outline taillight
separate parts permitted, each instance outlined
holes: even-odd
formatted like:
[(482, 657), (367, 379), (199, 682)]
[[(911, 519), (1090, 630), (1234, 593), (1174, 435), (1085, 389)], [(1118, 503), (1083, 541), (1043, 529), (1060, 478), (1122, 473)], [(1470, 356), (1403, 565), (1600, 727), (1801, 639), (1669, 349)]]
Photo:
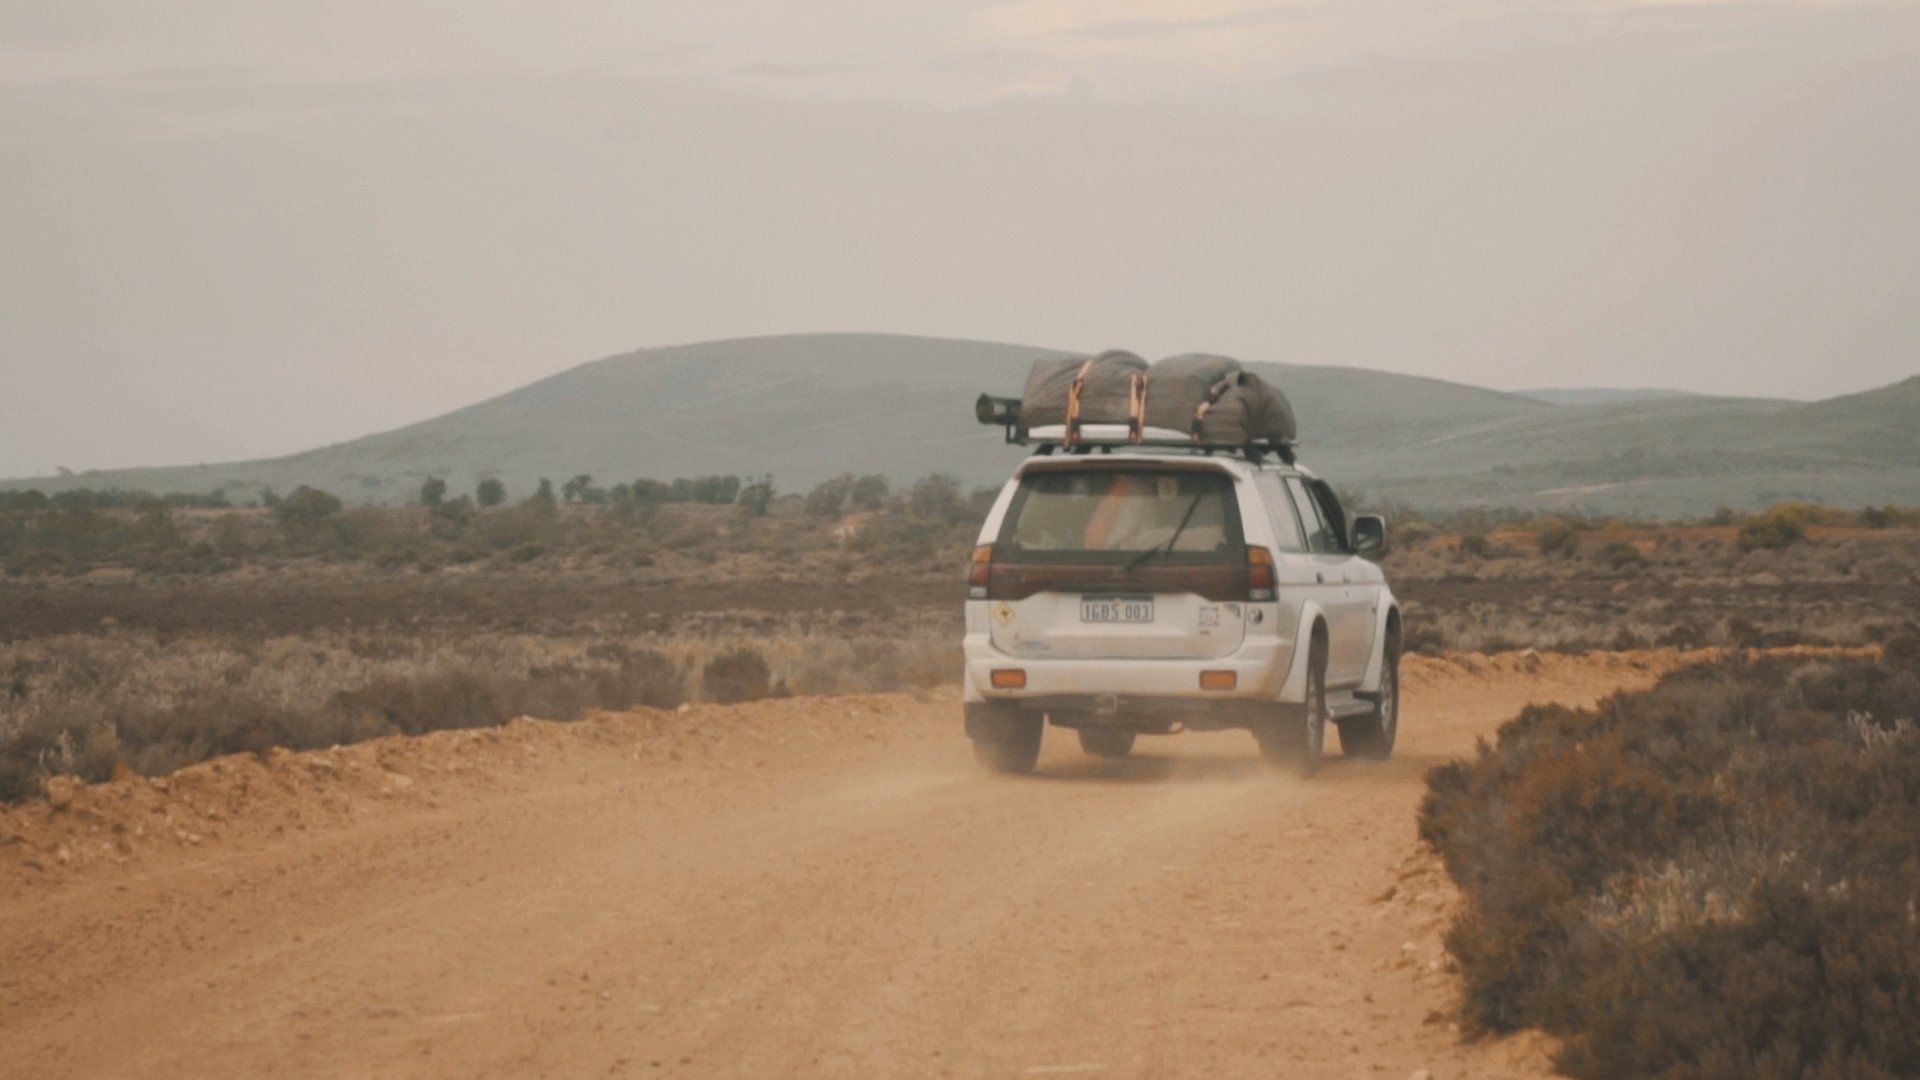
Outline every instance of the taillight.
[(1274, 557), (1269, 549), (1255, 546), (1247, 548), (1247, 568), (1248, 600), (1253, 601), (1271, 601), (1275, 599), (1276, 579)]
[(998, 689), (1024, 689), (1027, 684), (1027, 675), (1024, 669), (993, 669), (990, 675), (990, 681), (993, 688)]
[(992, 556), (992, 545), (979, 545), (974, 549), (968, 572), (969, 597), (973, 599), (987, 599), (989, 586)]

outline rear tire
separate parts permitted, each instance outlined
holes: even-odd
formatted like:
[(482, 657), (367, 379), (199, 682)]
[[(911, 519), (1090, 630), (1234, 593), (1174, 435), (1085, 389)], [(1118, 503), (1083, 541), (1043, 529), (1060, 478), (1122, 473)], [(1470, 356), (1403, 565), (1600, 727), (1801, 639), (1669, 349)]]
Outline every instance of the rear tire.
[(1349, 756), (1386, 761), (1391, 755), (1396, 741), (1400, 703), (1400, 684), (1398, 675), (1399, 649), (1397, 640), (1389, 639), (1384, 653), (1379, 695), (1372, 714), (1339, 722), (1340, 739), (1343, 752)]
[(1269, 762), (1285, 768), (1303, 778), (1312, 776), (1318, 769), (1323, 752), (1328, 713), (1325, 678), (1326, 664), (1326, 643), (1316, 636), (1310, 650), (1305, 701), (1298, 709), (1283, 707), (1279, 717), (1253, 730), (1262, 754)]
[(1115, 759), (1126, 758), (1132, 751), (1137, 734), (1130, 730), (1110, 728), (1083, 728), (1078, 729), (1079, 741), (1084, 751), (1093, 756)]
[(996, 773), (1019, 775), (1031, 773), (1036, 766), (1041, 746), (1044, 724), (1040, 715), (1009, 717), (996, 726), (997, 730), (982, 730), (973, 735), (972, 741), (976, 760), (984, 767)]

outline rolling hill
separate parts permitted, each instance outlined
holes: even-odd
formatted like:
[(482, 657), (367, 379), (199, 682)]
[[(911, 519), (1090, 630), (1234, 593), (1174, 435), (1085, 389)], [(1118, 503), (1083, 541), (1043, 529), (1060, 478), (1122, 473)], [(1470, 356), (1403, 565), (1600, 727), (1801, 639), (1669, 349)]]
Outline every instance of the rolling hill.
[[(456, 492), (496, 475), (519, 497), (538, 482), (590, 472), (600, 482), (719, 473), (772, 474), (782, 490), (802, 489), (841, 472), (884, 472), (901, 481), (940, 471), (973, 483), (997, 482), (1023, 453), (972, 422), (970, 402), (982, 390), (1015, 395), (1032, 359), (1065, 354), (1026, 346), (874, 334), (818, 334), (741, 339), (638, 351), (586, 364), (470, 407), (385, 433), (276, 459), (227, 464), (103, 471), (4, 482), (0, 487), (54, 490), (82, 487), (201, 492), (223, 487), (242, 499), (269, 485), (283, 492), (304, 483), (362, 502), (406, 502), (428, 476), (442, 476)], [(1651, 515), (1700, 514), (1720, 505), (1749, 507), (1793, 497), (1843, 504), (1920, 503), (1920, 377), (1874, 391), (1812, 403), (1683, 395), (1611, 396), (1562, 404), (1438, 380), (1368, 370), (1261, 363), (1257, 367), (1289, 395), (1301, 420), (1304, 459), (1344, 486), (1416, 505), (1566, 507)]]
[(1687, 392), (1654, 388), (1597, 388), (1546, 388), (1515, 391), (1517, 395), (1556, 405), (1586, 405), (1662, 399), (1693, 396)]

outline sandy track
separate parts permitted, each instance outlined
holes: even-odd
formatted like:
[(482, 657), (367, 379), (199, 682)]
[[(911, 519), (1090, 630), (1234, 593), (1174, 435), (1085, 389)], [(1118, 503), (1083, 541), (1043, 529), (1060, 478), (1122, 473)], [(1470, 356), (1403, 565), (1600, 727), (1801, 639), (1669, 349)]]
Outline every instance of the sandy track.
[(1111, 764), (1082, 757), (1069, 733), (1051, 732), (1038, 778), (986, 777), (973, 766), (951, 696), (805, 700), (390, 740), (328, 753), (214, 762), (175, 776), (162, 791), (139, 779), (83, 790), (62, 810), (39, 804), (0, 811), (0, 1071), (15, 1077), (404, 1077), (785, 1076), (1404, 1077), (1423, 1067), (1439, 1078), (1544, 1076), (1546, 1053), (1535, 1039), (1462, 1047), (1436, 1012), (1451, 1004), (1438, 938), (1454, 895), (1414, 844), (1414, 816), (1425, 768), (1463, 753), (1528, 700), (1581, 701), (1651, 680), (1674, 656), (1410, 663), (1402, 751), (1388, 764), (1333, 762), (1309, 783), (1263, 769), (1244, 733), (1143, 740), (1135, 760)]

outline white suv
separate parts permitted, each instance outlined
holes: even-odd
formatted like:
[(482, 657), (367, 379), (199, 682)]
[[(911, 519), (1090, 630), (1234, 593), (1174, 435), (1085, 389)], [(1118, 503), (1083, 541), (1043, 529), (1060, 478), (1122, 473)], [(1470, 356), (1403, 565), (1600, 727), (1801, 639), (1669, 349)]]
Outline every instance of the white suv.
[(1137, 734), (1238, 727), (1252, 730), (1265, 757), (1308, 775), (1319, 765), (1327, 722), (1336, 724), (1346, 754), (1385, 759), (1394, 748), (1399, 708), (1400, 611), (1379, 567), (1362, 557), (1385, 547), (1384, 520), (1369, 515), (1348, 520), (1330, 486), (1279, 455), (1126, 445), (1124, 430), (1104, 445), (1091, 427), (1078, 447), (1048, 446), (1022, 463), (1000, 493), (986, 519), (969, 567), (965, 639), (965, 728), (983, 765), (999, 772), (1024, 773), (1035, 767), (1045, 723), (1076, 729), (1086, 752), (1116, 758), (1130, 753)]

